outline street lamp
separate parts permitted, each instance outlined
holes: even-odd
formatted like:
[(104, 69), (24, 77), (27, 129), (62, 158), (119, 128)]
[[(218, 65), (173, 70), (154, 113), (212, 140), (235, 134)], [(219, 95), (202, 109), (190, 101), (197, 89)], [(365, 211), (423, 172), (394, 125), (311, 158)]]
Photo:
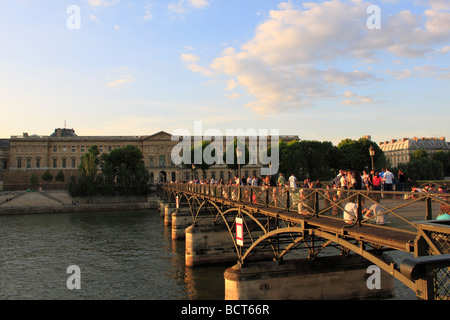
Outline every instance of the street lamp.
[(375, 150), (373, 146), (371, 145), (369, 149), (369, 153), (371, 158), (372, 170), (373, 172), (374, 168), (374, 162)]
[(240, 159), (242, 155), (242, 152), (239, 146), (238, 146), (237, 150), (236, 150), (238, 166), (238, 171), (239, 177), (238, 175), (239, 181), (239, 186), (241, 183), (241, 174), (240, 163)]

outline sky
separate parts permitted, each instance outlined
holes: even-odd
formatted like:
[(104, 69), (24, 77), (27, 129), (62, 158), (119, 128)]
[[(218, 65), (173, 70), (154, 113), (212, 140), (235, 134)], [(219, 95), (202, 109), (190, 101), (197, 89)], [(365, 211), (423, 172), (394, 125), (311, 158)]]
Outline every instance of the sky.
[(277, 131), (282, 135), (296, 135), (305, 140), (331, 141), (336, 145), (345, 138), (356, 139), (369, 134), (375, 142), (408, 137), (450, 137), (450, 0), (330, 0), (326, 1), (224, 0), (68, 0), (0, 0), (0, 139), (24, 133), (49, 135), (57, 128), (73, 128), (78, 135), (135, 136), (149, 135), (162, 131), (172, 133), (180, 128), (194, 133), (195, 123), (201, 123), (202, 130), (215, 129), (225, 134), (227, 130)]

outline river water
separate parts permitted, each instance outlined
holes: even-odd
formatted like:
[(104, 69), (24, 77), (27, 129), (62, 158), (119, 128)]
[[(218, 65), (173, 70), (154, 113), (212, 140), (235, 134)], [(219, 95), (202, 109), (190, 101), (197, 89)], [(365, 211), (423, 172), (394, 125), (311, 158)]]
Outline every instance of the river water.
[[(186, 268), (184, 264), (184, 241), (175, 241), (171, 239), (171, 230), (164, 226), (158, 210), (150, 211), (139, 210), (119, 212), (84, 212), (74, 213), (10, 215), (0, 216), (0, 235), (1, 239), (0, 266), (0, 300), (60, 300), (215, 300), (224, 300), (224, 285), (223, 272), (229, 265)], [(67, 280), (72, 277), (72, 272), (68, 272), (67, 268), (74, 265), (79, 266), (81, 289), (68, 289)], [(398, 283), (396, 291), (397, 299), (409, 299), (414, 298), (413, 292)]]

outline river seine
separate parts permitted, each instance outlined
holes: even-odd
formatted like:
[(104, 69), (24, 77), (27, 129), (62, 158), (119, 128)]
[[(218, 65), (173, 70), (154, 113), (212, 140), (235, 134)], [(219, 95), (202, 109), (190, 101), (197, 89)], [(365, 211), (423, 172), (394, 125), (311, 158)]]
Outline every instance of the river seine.
[[(226, 268), (232, 265), (186, 268), (184, 264), (184, 241), (175, 241), (171, 239), (171, 231), (169, 227), (165, 227), (158, 211), (148, 211), (141, 210), (118, 212), (83, 212), (75, 213), (10, 215), (0, 216), (1, 251), (0, 256), (0, 299), (5, 300), (179, 300), (224, 300), (224, 283), (223, 274)], [(66, 269), (74, 265), (80, 269), (79, 278), (80, 289), (69, 289), (67, 283), (73, 274)], [(409, 289), (400, 288), (399, 299), (413, 297)]]

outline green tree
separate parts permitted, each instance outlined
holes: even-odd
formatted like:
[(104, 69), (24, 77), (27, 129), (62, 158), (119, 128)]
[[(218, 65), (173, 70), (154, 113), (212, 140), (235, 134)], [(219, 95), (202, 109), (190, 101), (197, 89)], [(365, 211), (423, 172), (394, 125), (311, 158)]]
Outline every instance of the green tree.
[(63, 183), (65, 179), (64, 172), (63, 174), (62, 170), (59, 170), (57, 173), (56, 177), (55, 175), (55, 180), (61, 183)]
[[(236, 172), (241, 168), (249, 163), (250, 158), (250, 154), (245, 142), (235, 137), (233, 141), (227, 146), (226, 150), (223, 155), (223, 161), (228, 168)], [(241, 153), (241, 157), (238, 157), (238, 149)], [(229, 155), (232, 154), (232, 156)]]
[(286, 177), (293, 173), (300, 181), (306, 178), (325, 180), (334, 176), (334, 172), (336, 168), (336, 163), (339, 158), (337, 148), (330, 142), (325, 141), (323, 142), (306, 140), (300, 141), (293, 140), (289, 142), (279, 141), (278, 145), (280, 158), (280, 164), (279, 171), (285, 175)]
[(92, 146), (82, 157), (81, 163), (79, 166), (79, 170), (82, 176), (83, 175), (89, 177), (93, 179), (94, 179), (97, 173), (97, 168), (99, 163), (98, 154), (99, 156), (99, 151), (97, 146)]
[[(196, 169), (201, 169), (205, 175), (206, 171), (215, 163), (208, 163), (205, 158), (205, 151), (211, 151), (207, 154), (216, 159), (217, 154), (215, 149), (209, 150), (214, 146), (209, 142), (205, 141), (201, 141), (192, 146), (190, 150), (191, 156), (190, 154), (190, 159), (191, 159), (190, 163), (182, 163), (183, 168), (188, 169), (192, 169), (192, 164), (194, 164)], [(201, 155), (201, 163), (193, 163), (198, 161), (194, 155)], [(217, 159), (213, 162), (217, 163)]]
[(46, 170), (41, 177), (43, 181), (44, 180), (47, 183), (51, 182), (53, 179), (53, 177), (48, 170)]
[(417, 149), (419, 150), (416, 150), (412, 153), (411, 158), (412, 159), (418, 159), (427, 158), (428, 156), (428, 152), (427, 154), (426, 150), (422, 149)]
[(445, 151), (445, 152), (441, 150), (432, 155), (432, 159), (440, 162), (441, 164), (442, 162), (444, 172), (444, 176), (450, 176), (450, 153), (449, 151)]
[(358, 139), (360, 140), (345, 139), (340, 142), (337, 147), (339, 151), (339, 158), (340, 156), (339, 165), (339, 169), (347, 169), (354, 170), (358, 172), (362, 172), (364, 170), (370, 170), (372, 166), (371, 163), (371, 159), (369, 150), (372, 145), (375, 151), (374, 162), (374, 166), (377, 171), (386, 166), (386, 158), (383, 152), (376, 143), (370, 140), (363, 138)]
[(399, 164), (399, 168), (412, 180), (439, 180), (443, 179), (444, 175), (444, 171), (442, 163), (436, 160), (430, 159), (427, 157), (423, 158), (419, 158), (413, 159), (406, 163)]
[(38, 176), (34, 173), (33, 173), (30, 178), (30, 183), (32, 187), (36, 186), (37, 184), (38, 186), (39, 180)]
[(110, 154), (103, 154), (100, 161), (101, 173), (99, 177), (99, 183), (101, 184), (103, 193), (108, 194), (118, 194), (122, 195), (139, 194), (148, 194), (149, 173), (144, 164), (142, 151), (136, 146), (129, 145), (125, 147), (112, 150)]
[(99, 181), (97, 173), (97, 169), (99, 161), (98, 157), (99, 151), (97, 146), (92, 146), (82, 157), (81, 163), (79, 166), (80, 177), (77, 179), (73, 176), (70, 177), (69, 185), (68, 186), (69, 192), (72, 197), (79, 196), (93, 196), (99, 192)]

